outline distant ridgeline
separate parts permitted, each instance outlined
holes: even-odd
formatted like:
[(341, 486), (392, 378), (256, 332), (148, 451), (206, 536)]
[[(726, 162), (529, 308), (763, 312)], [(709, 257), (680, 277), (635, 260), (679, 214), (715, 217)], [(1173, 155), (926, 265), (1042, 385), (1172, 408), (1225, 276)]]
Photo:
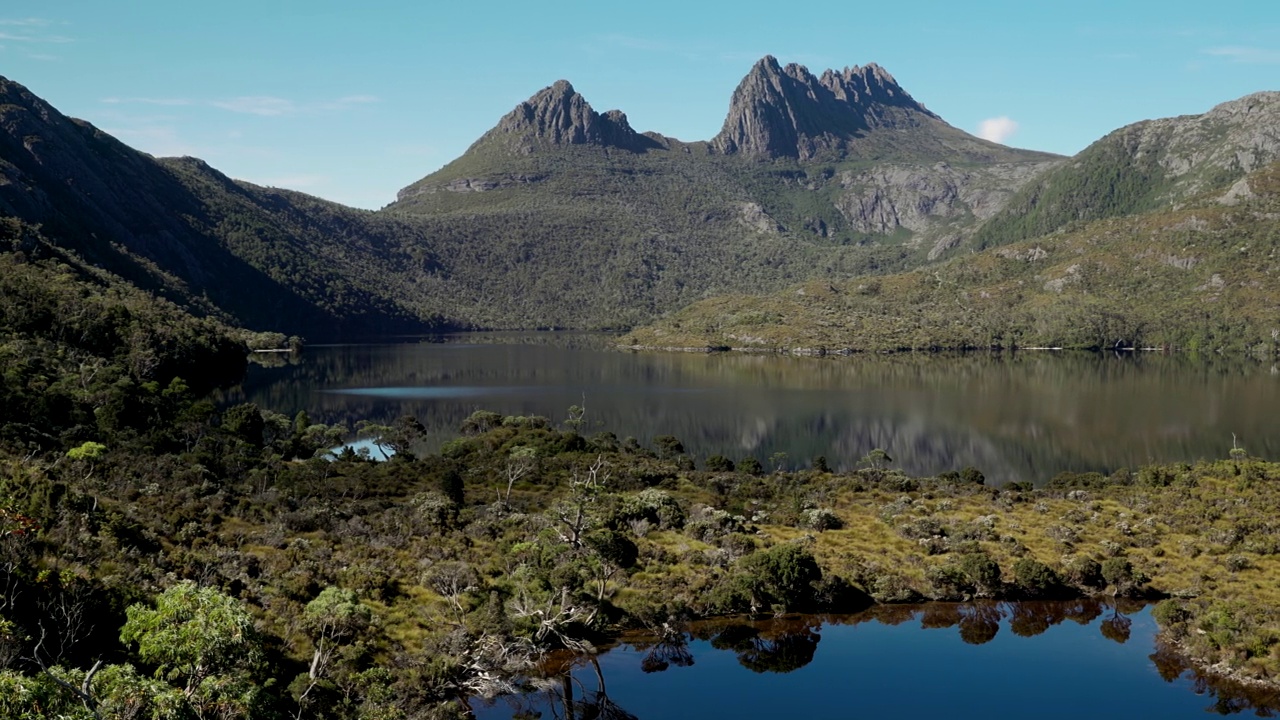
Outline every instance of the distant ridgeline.
[[(351, 209), (299, 193), (234, 181), (194, 158), (158, 159), (131, 149), (84, 121), (67, 118), (15, 82), (0, 81), (0, 213), (42, 226), (47, 236), (85, 260), (195, 313), (241, 326), (321, 339), (458, 329), (633, 329), (703, 300), (715, 306), (695, 305), (634, 342), (653, 345), (805, 346), (859, 349), (1048, 344), (1099, 346), (1162, 344), (1209, 349), (1256, 346), (1268, 336), (1266, 292), (1254, 291), (1267, 273), (1263, 246), (1272, 235), (1257, 174), (1280, 156), (1280, 94), (1261, 93), (1221, 105), (1204, 115), (1148, 121), (1118, 130), (1071, 159), (993, 144), (952, 127), (908, 94), (886, 70), (874, 64), (818, 74), (765, 57), (733, 91), (723, 129), (709, 141), (688, 142), (632, 128), (622, 111), (597, 112), (567, 81), (558, 81), (518, 105), (455, 161), (406, 188), (381, 212)], [(1051, 249), (1066, 241), (1088, 247), (1077, 263)], [(1239, 304), (1244, 312), (1229, 319), (1217, 309)], [(787, 301), (811, 308), (807, 313), (784, 309)]]

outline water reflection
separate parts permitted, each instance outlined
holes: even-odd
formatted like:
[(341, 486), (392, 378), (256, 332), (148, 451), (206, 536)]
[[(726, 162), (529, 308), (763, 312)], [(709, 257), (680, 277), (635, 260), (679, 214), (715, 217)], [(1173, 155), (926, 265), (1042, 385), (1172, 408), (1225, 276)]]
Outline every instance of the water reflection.
[(427, 425), (435, 446), (452, 436), (465, 417), (478, 408), (564, 420), (569, 405), (586, 405), (587, 434), (605, 429), (649, 443), (655, 435), (674, 434), (699, 460), (718, 453), (737, 460), (750, 454), (765, 463), (775, 453), (786, 452), (793, 468), (823, 454), (836, 469), (850, 469), (872, 448), (884, 448), (908, 473), (929, 474), (973, 465), (995, 483), (1026, 479), (1043, 482), (1062, 470), (1107, 471), (1149, 463), (1226, 456), (1233, 432), (1252, 455), (1276, 457), (1280, 439), (1272, 431), (1271, 410), (1280, 400), (1280, 379), (1268, 365), (1148, 355), (1126, 357), (1024, 353), (1013, 356), (974, 355), (945, 357), (915, 355), (800, 358), (730, 354), (634, 354), (592, 349), (581, 336), (572, 336), (573, 347), (518, 342), (547, 342), (557, 336), (505, 337), (510, 344), (426, 343), (308, 348), (303, 355), (275, 367), (254, 367), (242, 388), (226, 395), (227, 403), (247, 400), (288, 415), (304, 409), (318, 422), (355, 424), (363, 419), (386, 423), (410, 413)]
[(813, 661), (821, 637), (816, 630), (822, 625), (816, 617), (805, 616), (757, 624), (733, 623), (722, 628), (709, 639), (712, 648), (734, 652), (741, 666), (756, 673), (788, 673), (803, 667)]
[[(1001, 703), (1035, 717), (1200, 717), (1206, 711), (1222, 714), (1249, 712), (1272, 718), (1280, 708), (1278, 694), (1209, 678), (1191, 667), (1171, 648), (1154, 641), (1155, 624), (1141, 602), (1074, 601), (880, 606), (852, 616), (790, 616), (770, 619), (724, 618), (690, 624), (685, 632), (625, 636), (619, 646), (595, 656), (562, 658), (546, 666), (546, 675), (529, 680), (530, 691), (473, 709), (480, 718), (633, 718), (704, 717), (713, 713), (739, 717), (842, 716), (853, 693), (865, 715), (976, 717), (1008, 716)], [(923, 676), (928, 678), (928, 691), (910, 690)]]

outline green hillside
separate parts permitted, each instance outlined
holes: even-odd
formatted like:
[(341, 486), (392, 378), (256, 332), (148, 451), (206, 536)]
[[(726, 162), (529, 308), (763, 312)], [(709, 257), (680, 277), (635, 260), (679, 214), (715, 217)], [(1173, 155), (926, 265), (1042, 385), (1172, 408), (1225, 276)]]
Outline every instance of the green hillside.
[(1021, 347), (1103, 348), (1136, 346), (1274, 355), (1280, 333), (1276, 320), (1280, 302), (1274, 291), (1280, 271), (1280, 164), (1252, 173), (1245, 184), (1225, 197), (1219, 192), (1205, 194), (1177, 209), (1084, 224), (1076, 229), (966, 255), (937, 266), (901, 274), (839, 282), (815, 281), (767, 296), (732, 296), (703, 301), (624, 338), (624, 344), (658, 347), (708, 347), (871, 351), (944, 348)]
[(1067, 162), (1047, 172), (1021, 189), (1003, 210), (977, 231), (971, 241), (979, 248), (1041, 236), (1079, 222), (1126, 215), (1174, 206), (1199, 193), (1227, 186), (1279, 157), (1280, 93), (1259, 93), (1219, 105), (1206, 114), (1140, 122), (1115, 131), (1094, 143)]

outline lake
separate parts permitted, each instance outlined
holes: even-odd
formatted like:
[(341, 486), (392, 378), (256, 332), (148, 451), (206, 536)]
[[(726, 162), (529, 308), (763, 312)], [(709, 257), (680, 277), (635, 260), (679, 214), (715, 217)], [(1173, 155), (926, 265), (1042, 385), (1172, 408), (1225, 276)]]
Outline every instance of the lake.
[(225, 394), (224, 402), (250, 401), (288, 416), (305, 409), (316, 422), (355, 424), (363, 419), (383, 423), (412, 414), (428, 427), (430, 450), (453, 436), (464, 418), (479, 408), (515, 415), (541, 415), (563, 422), (572, 404), (586, 407), (584, 435), (605, 430), (649, 444), (656, 435), (673, 434), (698, 461), (717, 453), (735, 460), (752, 455), (768, 466), (773, 456), (790, 468), (803, 467), (822, 454), (835, 469), (853, 469), (872, 448), (884, 449), (901, 469), (920, 476), (974, 465), (994, 484), (1020, 479), (1042, 483), (1063, 470), (1108, 472), (1142, 464), (1226, 457), (1234, 440), (1257, 457), (1276, 458), (1280, 445), (1273, 413), (1280, 404), (1280, 374), (1271, 364), (1139, 354), (1126, 356), (1035, 352), (941, 356), (919, 354), (810, 358), (724, 353), (626, 353), (603, 348), (608, 339), (582, 334), (460, 336), (384, 344), (309, 347), (296, 358), (273, 357), (274, 367), (252, 366), (242, 387)]
[(664, 642), (652, 637), (633, 637), (595, 657), (566, 659), (532, 682), (530, 693), (471, 703), (479, 720), (503, 718), (791, 718), (1194, 718), (1247, 711), (1271, 717), (1280, 705), (1274, 694), (1251, 694), (1238, 686), (1210, 684), (1154, 642), (1156, 624), (1142, 605), (1116, 606), (1090, 600), (1074, 601), (880, 607), (858, 615), (826, 617), (802, 616), (760, 621), (725, 619), (698, 623)]

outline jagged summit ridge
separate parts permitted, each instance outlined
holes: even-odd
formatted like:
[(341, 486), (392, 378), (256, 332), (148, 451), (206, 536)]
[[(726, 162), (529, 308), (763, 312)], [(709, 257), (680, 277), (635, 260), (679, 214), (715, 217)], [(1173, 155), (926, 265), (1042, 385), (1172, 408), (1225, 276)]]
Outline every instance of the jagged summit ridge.
[(827, 70), (817, 77), (803, 66), (792, 63), (783, 68), (773, 56), (766, 56), (756, 64), (735, 90), (723, 128), (712, 141), (712, 146), (721, 153), (766, 157), (794, 157), (808, 159), (821, 155), (842, 153), (848, 143), (878, 128), (896, 128), (916, 126), (926, 119), (941, 120), (911, 97), (888, 72), (876, 64), (848, 67), (841, 71)]
[(566, 80), (559, 80), (518, 105), (499, 121), (501, 122), (480, 140), (500, 139), (526, 155), (541, 145), (593, 145), (619, 148), (639, 152), (655, 145), (654, 141), (632, 130), (624, 113), (618, 110), (611, 110), (603, 114), (595, 112), (583, 96)]

